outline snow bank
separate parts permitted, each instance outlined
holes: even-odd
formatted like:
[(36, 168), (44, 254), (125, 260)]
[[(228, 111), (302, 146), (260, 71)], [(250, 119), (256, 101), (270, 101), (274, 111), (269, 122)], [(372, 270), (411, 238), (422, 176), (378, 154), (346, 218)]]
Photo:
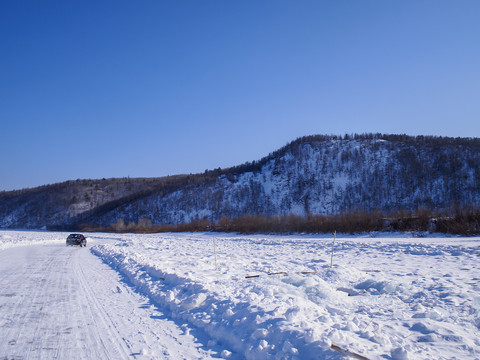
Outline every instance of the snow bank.
[(335, 246), (334, 267), (330, 268), (331, 239), (315, 237), (215, 235), (217, 258), (216, 269), (212, 234), (159, 234), (155, 235), (118, 235), (115, 243), (97, 245), (91, 250), (124, 276), (127, 282), (145, 295), (169, 317), (193, 325), (210, 339), (207, 345), (226, 358), (269, 359), (296, 359), (343, 358), (329, 347), (335, 344), (370, 358), (415, 359), (435, 358), (480, 358), (480, 302), (477, 266), (480, 255), (480, 240), (476, 238), (409, 239), (387, 238), (338, 238)]
[(40, 231), (22, 231), (0, 230), (0, 250), (20, 246), (38, 245), (53, 244), (57, 244), (61, 242), (65, 243), (65, 240), (68, 235), (67, 233), (63, 233)]

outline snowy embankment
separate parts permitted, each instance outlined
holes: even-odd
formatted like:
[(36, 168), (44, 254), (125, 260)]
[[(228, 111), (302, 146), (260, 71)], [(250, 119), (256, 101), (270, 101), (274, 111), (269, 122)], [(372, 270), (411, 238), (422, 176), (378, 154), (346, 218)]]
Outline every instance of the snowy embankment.
[(9, 231), (0, 231), (0, 250), (21, 246), (39, 245), (46, 244), (58, 244), (63, 243), (64, 245), (68, 233), (53, 232), (41, 231), (33, 231), (29, 230), (21, 231), (7, 230)]
[(126, 235), (96, 234), (91, 237), (116, 238), (116, 243), (93, 246), (92, 251), (124, 276), (127, 282), (150, 299), (168, 317), (192, 325), (210, 339), (206, 345), (224, 357), (253, 359), (280, 358), (314, 359), (343, 357), (330, 348), (334, 344), (369, 358), (418, 359), (480, 358), (480, 275), (478, 271), (480, 238), (437, 238), (375, 237), (337, 237), (332, 269), (329, 264), (333, 237), (283, 236), (250, 236), (215, 234), (216, 262), (212, 234), (182, 234)]

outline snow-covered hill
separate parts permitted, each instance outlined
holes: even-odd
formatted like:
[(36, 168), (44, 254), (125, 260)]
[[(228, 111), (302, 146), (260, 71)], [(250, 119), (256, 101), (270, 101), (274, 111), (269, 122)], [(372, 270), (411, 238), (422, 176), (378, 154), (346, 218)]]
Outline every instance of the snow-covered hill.
[(168, 192), (163, 191), (92, 213), (90, 217), (85, 217), (83, 222), (108, 225), (121, 218), (127, 222), (137, 222), (141, 218), (148, 218), (154, 223), (176, 224), (203, 218), (217, 220), (224, 216), (231, 218), (249, 214), (255, 215), (314, 214), (335, 214), (356, 210), (389, 212), (396, 209), (413, 210), (423, 207), (433, 209), (448, 209), (457, 204), (476, 206), (480, 204), (480, 141), (470, 141), (465, 139), (417, 138), (387, 136), (347, 138), (317, 136), (299, 139), (258, 162), (230, 169), (214, 171), (206, 180), (183, 185)]
[[(90, 180), (83, 179), (73, 180), (61, 183), (34, 188), (5, 192), (0, 192), (0, 228), (35, 228), (39, 229), (48, 226), (65, 223), (76, 216), (113, 201), (150, 190), (169, 181), (170, 176), (166, 178), (121, 178)], [(171, 177), (173, 179), (178, 177)]]
[[(78, 211), (64, 212), (64, 207), (47, 208), (52, 202), (39, 203), (31, 210), (21, 201), (5, 200), (7, 193), (0, 197), (0, 227), (40, 227), (44, 225), (80, 224), (109, 225), (122, 219), (126, 222), (137, 222), (143, 218), (157, 224), (178, 224), (204, 218), (216, 221), (223, 217), (233, 218), (244, 215), (335, 214), (359, 210), (371, 212), (377, 210), (387, 213), (394, 210), (449, 209), (459, 205), (477, 208), (480, 203), (480, 139), (473, 139), (371, 134), (340, 137), (332, 136), (311, 136), (298, 139), (261, 160), (228, 169), (219, 169), (200, 174), (158, 179), (135, 191), (117, 193), (108, 201), (93, 203), (82, 208), (78, 202), (74, 203)], [(49, 196), (56, 197), (55, 192), (50, 192)]]

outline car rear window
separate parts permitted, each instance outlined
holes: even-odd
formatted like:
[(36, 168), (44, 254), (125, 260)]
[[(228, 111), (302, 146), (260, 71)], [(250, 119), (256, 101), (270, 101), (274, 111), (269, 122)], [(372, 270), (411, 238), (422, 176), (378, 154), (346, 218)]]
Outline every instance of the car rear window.
[(84, 238), (83, 235), (79, 234), (71, 234), (67, 237), (70, 238), (78, 238), (82, 239)]

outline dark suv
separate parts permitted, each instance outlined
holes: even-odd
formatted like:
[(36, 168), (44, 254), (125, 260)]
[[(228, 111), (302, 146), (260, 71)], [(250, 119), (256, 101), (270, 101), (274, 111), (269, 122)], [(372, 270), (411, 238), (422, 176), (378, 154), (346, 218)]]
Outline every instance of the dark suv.
[(67, 237), (66, 241), (66, 245), (80, 245), (80, 247), (86, 247), (86, 239), (84, 235), (82, 234), (71, 234)]

